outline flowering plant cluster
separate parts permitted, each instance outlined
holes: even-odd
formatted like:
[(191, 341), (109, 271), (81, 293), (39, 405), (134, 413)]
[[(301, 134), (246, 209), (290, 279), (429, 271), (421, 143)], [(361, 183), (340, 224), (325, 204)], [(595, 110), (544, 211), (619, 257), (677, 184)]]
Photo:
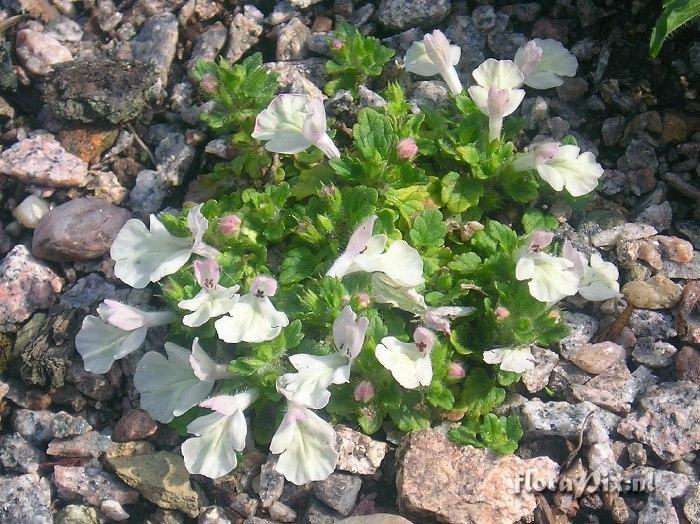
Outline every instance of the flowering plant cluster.
[[(217, 104), (206, 120), (215, 131), (226, 133), (238, 156), (197, 182), (207, 202), (187, 205), (181, 215), (151, 215), (149, 227), (135, 218), (126, 223), (111, 248), (117, 278), (137, 289), (158, 282), (165, 303), (162, 311), (145, 311), (107, 299), (84, 323), (75, 343), (87, 370), (100, 374), (143, 344), (149, 327), (171, 326), (164, 352), (148, 351), (139, 363), (133, 380), (143, 407), (156, 420), (171, 424), (189, 436), (181, 447), (188, 471), (216, 478), (234, 469), (251, 436), (279, 457), (275, 468), (296, 484), (324, 479), (333, 471), (337, 458), (333, 421), (352, 421), (368, 434), (410, 432), (444, 420), (459, 422), (449, 433), (454, 440), (507, 453), (514, 451), (521, 433), (517, 417), (498, 417), (490, 411), (504, 400), (505, 389), (533, 367), (532, 345), (549, 346), (567, 334), (555, 308), (563, 298), (578, 294), (586, 300), (603, 301), (618, 296), (617, 269), (595, 253), (590, 260), (568, 243), (553, 242), (558, 221), (531, 206), (537, 199), (546, 202), (552, 191), (567, 191), (573, 198), (592, 191), (603, 170), (592, 155), (571, 144), (541, 143), (520, 154), (506, 137), (514, 132), (503, 120), (517, 109), (524, 96), (523, 86), (547, 89), (576, 73), (576, 60), (559, 42), (537, 39), (520, 48), (514, 61), (489, 59), (473, 72), (474, 84), (465, 91), (455, 69), (460, 51), (436, 30), (410, 48), (403, 61), (407, 71), (424, 76), (441, 75), (452, 93), (452, 108), (441, 111), (413, 108), (396, 82), (385, 88), (386, 107), (360, 109), (353, 129), (343, 135), (327, 117), (322, 99), (300, 94), (275, 94), (275, 76), (263, 69), (258, 55), (238, 65), (202, 64), (196, 69), (203, 89)], [(363, 62), (362, 49), (387, 59), (392, 55), (355, 32), (345, 32)], [(494, 218), (507, 213), (518, 219), (507, 225)], [(339, 58), (347, 40), (331, 42)], [(351, 82), (334, 65), (341, 80), (332, 90)]]

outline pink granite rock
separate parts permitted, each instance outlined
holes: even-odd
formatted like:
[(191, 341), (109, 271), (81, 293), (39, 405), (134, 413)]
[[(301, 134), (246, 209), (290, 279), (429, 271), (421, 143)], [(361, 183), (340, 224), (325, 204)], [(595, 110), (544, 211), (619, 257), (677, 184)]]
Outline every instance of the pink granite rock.
[(56, 39), (44, 33), (30, 29), (23, 29), (17, 32), (16, 39), (16, 54), (21, 64), (26, 70), (35, 75), (44, 76), (48, 74), (52, 71), (52, 65), (73, 60), (71, 52)]
[(63, 282), (59, 276), (50, 268), (33, 257), (24, 245), (16, 245), (0, 263), (0, 331), (12, 329), (15, 325), (25, 321), (37, 310), (48, 308), (62, 288)]
[(88, 173), (87, 164), (79, 158), (67, 152), (55, 138), (50, 133), (37, 133), (16, 143), (11, 147), (2, 152), (0, 156), (0, 174), (13, 176), (25, 184), (54, 187), (76, 187), (84, 184)]

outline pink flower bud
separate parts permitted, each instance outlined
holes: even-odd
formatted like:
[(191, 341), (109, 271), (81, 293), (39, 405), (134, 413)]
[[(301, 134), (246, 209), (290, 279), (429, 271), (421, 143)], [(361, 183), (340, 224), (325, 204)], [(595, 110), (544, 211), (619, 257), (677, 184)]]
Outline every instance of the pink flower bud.
[(237, 234), (240, 230), (242, 222), (241, 218), (235, 214), (230, 214), (221, 218), (219, 222), (218, 228), (221, 233), (226, 236), (231, 236)]
[(334, 49), (341, 49), (344, 45), (342, 41), (338, 39), (333, 39), (331, 43), (331, 47)]
[(208, 93), (213, 93), (216, 89), (218, 85), (218, 81), (214, 75), (208, 73), (205, 74), (200, 82), (200, 85), (203, 90)]
[(364, 307), (368, 307), (370, 305), (371, 301), (370, 297), (368, 294), (364, 293), (359, 293), (357, 296), (357, 300), (360, 306)]
[(356, 401), (360, 402), (367, 403), (372, 400), (375, 394), (375, 390), (373, 384), (366, 380), (359, 383), (355, 388), (354, 393), (354, 397)]
[(460, 380), (464, 378), (466, 374), (464, 367), (460, 364), (456, 362), (450, 362), (447, 375), (450, 380)]
[(402, 139), (396, 146), (396, 150), (398, 158), (402, 160), (406, 160), (413, 159), (417, 155), (418, 151), (418, 147), (414, 139), (410, 137)]
[(258, 275), (254, 280), (251, 285), (251, 291), (255, 296), (259, 298), (263, 298), (268, 296), (272, 296), (276, 293), (277, 287), (277, 283), (275, 279), (264, 275)]
[(429, 353), (432, 349), (436, 339), (435, 335), (433, 332), (422, 326), (418, 326), (414, 332), (414, 341), (419, 351), (423, 353)]
[(510, 313), (508, 309), (502, 306), (498, 306), (495, 310), (494, 313), (496, 317), (498, 320), (502, 320), (510, 316)]

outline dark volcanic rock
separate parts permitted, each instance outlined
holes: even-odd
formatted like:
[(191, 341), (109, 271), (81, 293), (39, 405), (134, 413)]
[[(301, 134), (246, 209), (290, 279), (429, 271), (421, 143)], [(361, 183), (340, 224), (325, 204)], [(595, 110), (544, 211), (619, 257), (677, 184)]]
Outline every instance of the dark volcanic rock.
[(119, 124), (139, 116), (143, 111), (158, 79), (157, 72), (153, 65), (137, 62), (105, 60), (86, 60), (81, 59), (54, 65), (54, 70), (44, 86), (44, 100), (52, 112), (65, 119), (88, 123), (97, 122), (108, 122)]

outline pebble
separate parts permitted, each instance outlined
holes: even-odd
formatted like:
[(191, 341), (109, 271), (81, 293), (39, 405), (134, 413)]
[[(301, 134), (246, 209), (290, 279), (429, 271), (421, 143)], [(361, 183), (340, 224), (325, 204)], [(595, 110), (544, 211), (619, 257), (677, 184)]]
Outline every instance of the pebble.
[(573, 404), (561, 401), (557, 402), (543, 402), (539, 399), (533, 399), (521, 405), (521, 416), (523, 427), (527, 432), (528, 437), (551, 436), (558, 436), (572, 439), (578, 437), (583, 423), (590, 412), (595, 411), (593, 417), (598, 419), (602, 425), (609, 433), (616, 426), (619, 420), (618, 416), (598, 408), (590, 402), (582, 402)]
[(55, 515), (55, 524), (102, 524), (105, 522), (104, 518), (100, 516), (95, 508), (84, 505), (71, 504), (59, 510)]
[(409, 102), (417, 108), (441, 109), (447, 107), (450, 102), (450, 96), (449, 91), (445, 83), (441, 81), (416, 81), (411, 87)]
[(677, 353), (675, 365), (677, 374), (679, 380), (688, 380), (700, 385), (700, 352), (699, 350), (689, 346), (685, 346)]
[(322, 0), (289, 0), (291, 5), (292, 6), (296, 8), (303, 9), (307, 8), (320, 2)]
[(225, 26), (220, 22), (216, 22), (210, 26), (203, 32), (194, 39), (190, 59), (187, 64), (187, 69), (190, 75), (198, 60), (208, 61), (212, 61), (216, 58), (226, 42), (228, 32)]
[(297, 16), (282, 27), (277, 38), (276, 59), (281, 61), (304, 60), (308, 55), (308, 50), (307, 41), (311, 35), (311, 31)]
[(22, 473), (33, 473), (39, 470), (40, 465), (46, 462), (46, 457), (44, 453), (29, 442), (18, 433), (13, 433), (6, 435), (0, 435), (0, 465), (8, 471), (16, 471)]
[(517, 493), (512, 489), (518, 478), (527, 471), (533, 478), (546, 484), (556, 481), (559, 466), (546, 456), (524, 460), (514, 455), (500, 457), (487, 450), (453, 444), (438, 428), (413, 432), (405, 437), (397, 450), (397, 479), (398, 503), (405, 515), (421, 521), (463, 523), (469, 522), (490, 523), (513, 523), (523, 518), (530, 518), (536, 506), (535, 494), (527, 490)]
[[(224, 497), (228, 506), (236, 512), (244, 517), (253, 517), (257, 512), (260, 505), (258, 501), (245, 493), (237, 493), (230, 495), (228, 494)], [(274, 504), (274, 502), (270, 505)]]
[(106, 298), (110, 298), (117, 299), (121, 298), (114, 285), (108, 282), (98, 273), (91, 273), (86, 276), (79, 279), (69, 288), (60, 295), (59, 304), (63, 307), (69, 309), (77, 309), (88, 310), (94, 305)]
[(626, 388), (631, 379), (631, 374), (624, 362), (618, 362), (605, 371), (581, 385), (578, 384), (572, 385), (572, 394), (577, 400), (584, 401), (588, 401), (602, 408), (618, 414), (625, 414), (630, 411), (632, 402), (631, 391), (626, 391)]
[(229, 43), (224, 55), (227, 60), (234, 63), (241, 59), (247, 51), (258, 43), (263, 31), (262, 25), (252, 18), (240, 13), (235, 15), (229, 27), (228, 33), (229, 37)]
[(140, 409), (136, 409), (128, 412), (118, 421), (114, 428), (112, 439), (116, 442), (127, 442), (146, 439), (155, 434), (158, 428), (157, 423), (153, 421), (146, 411)]
[(56, 295), (61, 291), (63, 283), (59, 276), (50, 268), (34, 258), (24, 245), (17, 245), (10, 251), (0, 263), (0, 331), (14, 329), (15, 325), (25, 321), (38, 309), (46, 309), (53, 303)]
[(700, 279), (700, 252), (695, 250), (692, 259), (692, 260), (686, 263), (681, 263), (667, 259), (663, 260), (663, 265), (659, 273), (664, 275), (669, 278), (677, 279), (694, 280)]
[[(265, 20), (266, 23), (273, 27), (279, 25), (288, 21), (295, 16), (300, 14), (288, 0), (279, 0), (274, 6), (271, 12)], [(352, 11), (352, 3), (350, 9)]]
[(35, 473), (12, 477), (0, 477), (0, 522), (9, 523), (53, 524), (53, 520), (50, 507), (51, 503), (51, 489), (48, 480), (39, 476)]
[(274, 521), (279, 522), (292, 523), (297, 522), (297, 513), (293, 509), (286, 505), (278, 501), (274, 501), (268, 510), (270, 516)]
[(638, 222), (652, 226), (659, 232), (662, 232), (670, 229), (672, 222), (672, 209), (670, 203), (666, 201), (660, 204), (653, 204), (649, 206), (634, 219)]
[(696, 484), (694, 488), (690, 492), (687, 497), (683, 506), (683, 511), (690, 524), (696, 524), (700, 523), (700, 484)]
[(139, 33), (131, 42), (131, 49), (133, 58), (145, 63), (154, 65), (160, 77), (162, 85), (166, 85), (168, 76), (176, 51), (179, 34), (177, 17), (171, 11), (151, 16), (142, 27)]
[(197, 521), (197, 524), (233, 524), (227, 515), (225, 509), (220, 506), (209, 506), (202, 509)]
[(668, 313), (663, 311), (643, 310), (635, 310), (632, 314), (627, 324), (636, 338), (647, 337), (651, 337), (661, 341), (670, 339), (674, 337), (678, 334), (674, 326), (674, 321), (672, 316)]
[(44, 85), (44, 100), (52, 112), (64, 119), (86, 123), (102, 123), (121, 124), (142, 115), (150, 99), (155, 95), (158, 73), (154, 65), (124, 60), (112, 60), (92, 58), (80, 58), (71, 62), (59, 65)]
[(632, 281), (625, 284), (621, 290), (628, 304), (641, 309), (667, 309), (676, 305), (680, 300), (683, 294), (683, 288), (666, 277), (661, 275), (657, 275), (644, 281)]
[(86, 433), (72, 437), (55, 439), (48, 443), (47, 454), (52, 456), (69, 457), (92, 457), (97, 458), (108, 450), (112, 444), (111, 438), (101, 434), (96, 431), (88, 431)]
[(638, 340), (632, 353), (632, 358), (639, 363), (654, 368), (661, 368), (669, 366), (673, 364), (675, 356), (677, 352), (677, 348), (671, 344), (664, 342), (656, 342), (650, 338), (646, 337)]
[(384, 27), (390, 30), (401, 31), (416, 26), (432, 26), (436, 25), (450, 12), (451, 6), (450, 0), (382, 0), (376, 12), (376, 18)]
[(326, 73), (325, 66), (326, 60), (321, 58), (309, 58), (299, 61), (285, 61), (273, 62), (266, 64), (269, 69), (279, 74), (279, 82), (281, 91), (297, 94), (306, 94), (312, 96), (324, 97), (320, 87), (326, 84)]
[(131, 212), (100, 199), (88, 197), (69, 201), (56, 207), (47, 213), (39, 223), (33, 235), (32, 246), (33, 254), (39, 258), (59, 262), (69, 262), (99, 258), (109, 250), (115, 237), (127, 220), (131, 218)]
[(18, 141), (0, 154), (0, 173), (16, 178), (23, 184), (53, 187), (72, 187), (84, 185), (88, 172), (86, 162), (65, 150), (52, 134), (41, 132), (36, 132), (31, 136)]
[(108, 462), (122, 480), (139, 491), (143, 497), (149, 500), (161, 508), (178, 510), (194, 518), (199, 514), (200, 500), (200, 495), (192, 489), (189, 480), (190, 475), (186, 469), (181, 455), (162, 451), (151, 455), (142, 455), (131, 457), (110, 458)]
[(535, 358), (535, 368), (527, 371), (522, 375), (522, 382), (529, 393), (534, 393), (543, 389), (548, 383), (552, 372), (559, 362), (559, 355), (550, 350), (534, 346), (532, 349), (532, 353)]
[(581, 99), (588, 90), (589, 87), (588, 82), (584, 79), (579, 77), (563, 78), (563, 84), (557, 87), (556, 90), (561, 99), (569, 102)]
[(284, 477), (274, 469), (277, 460), (270, 455), (267, 462), (261, 466), (260, 470), (259, 487), (258, 494), (263, 508), (268, 508), (272, 503), (280, 498), (284, 488)]
[(606, 229), (594, 235), (591, 239), (592, 245), (596, 247), (615, 247), (619, 242), (624, 242), (647, 238), (656, 235), (657, 231), (652, 225), (633, 223), (626, 223), (614, 227), (610, 229)]
[(358, 477), (350, 474), (342, 473), (332, 473), (329, 477), (324, 480), (314, 484), (314, 493), (317, 498), (344, 516), (348, 516), (355, 507), (358, 495), (362, 485), (362, 480)]
[(350, 517), (336, 522), (336, 524), (411, 524), (411, 522), (401, 516), (383, 513), (376, 513), (374, 514)]
[(335, 426), (336, 434), (336, 445), (339, 455), (338, 461), (336, 465), (336, 469), (364, 475), (372, 475), (376, 473), (387, 452), (388, 447), (386, 443), (374, 440), (369, 436), (342, 425)]
[(619, 115), (611, 117), (605, 119), (602, 125), (601, 134), (603, 141), (606, 146), (613, 146), (619, 142), (622, 137), (626, 124), (626, 120), (624, 116)]
[[(307, 524), (333, 524), (342, 519), (342, 516), (313, 497), (310, 497), (308, 506), (303, 518), (302, 521)], [(255, 524), (269, 524), (267, 523), (262, 523), (256, 522)]]
[(80, 435), (91, 430), (91, 426), (82, 417), (74, 416), (62, 411), (57, 413), (45, 410), (37, 410), (19, 409), (12, 412), (12, 425), (14, 430), (20, 435), (26, 439), (37, 444), (47, 442), (54, 438), (63, 438), (76, 435)]
[(619, 345), (609, 341), (604, 341), (596, 344), (587, 343), (562, 352), (562, 356), (585, 371), (595, 375), (599, 374), (610, 368), (614, 364), (625, 359), (626, 355), (625, 349)]
[(114, 500), (106, 500), (100, 505), (100, 509), (111, 519), (118, 522), (127, 520), (129, 517), (129, 515), (120, 503)]
[(639, 139), (632, 139), (628, 145), (623, 156), (618, 159), (618, 168), (624, 171), (645, 168), (650, 168), (655, 172), (659, 166), (659, 161), (652, 145), (645, 140)]
[(649, 447), (665, 462), (673, 462), (700, 448), (700, 434), (697, 430), (700, 425), (700, 389), (698, 385), (688, 381), (664, 383), (650, 387), (640, 401), (639, 410), (631, 413), (618, 424), (617, 431), (628, 439), (637, 441)]
[(48, 75), (52, 70), (54, 64), (71, 61), (74, 57), (69, 50), (57, 40), (48, 34), (30, 29), (23, 29), (17, 32), (16, 39), (16, 53), (20, 63), (26, 70), (35, 75), (42, 76)]
[(114, 501), (120, 504), (135, 504), (139, 498), (139, 492), (126, 485), (110, 474), (95, 467), (67, 467), (55, 465), (53, 469), (52, 483), (56, 487), (59, 497), (64, 500), (85, 502), (99, 508), (104, 501)]

